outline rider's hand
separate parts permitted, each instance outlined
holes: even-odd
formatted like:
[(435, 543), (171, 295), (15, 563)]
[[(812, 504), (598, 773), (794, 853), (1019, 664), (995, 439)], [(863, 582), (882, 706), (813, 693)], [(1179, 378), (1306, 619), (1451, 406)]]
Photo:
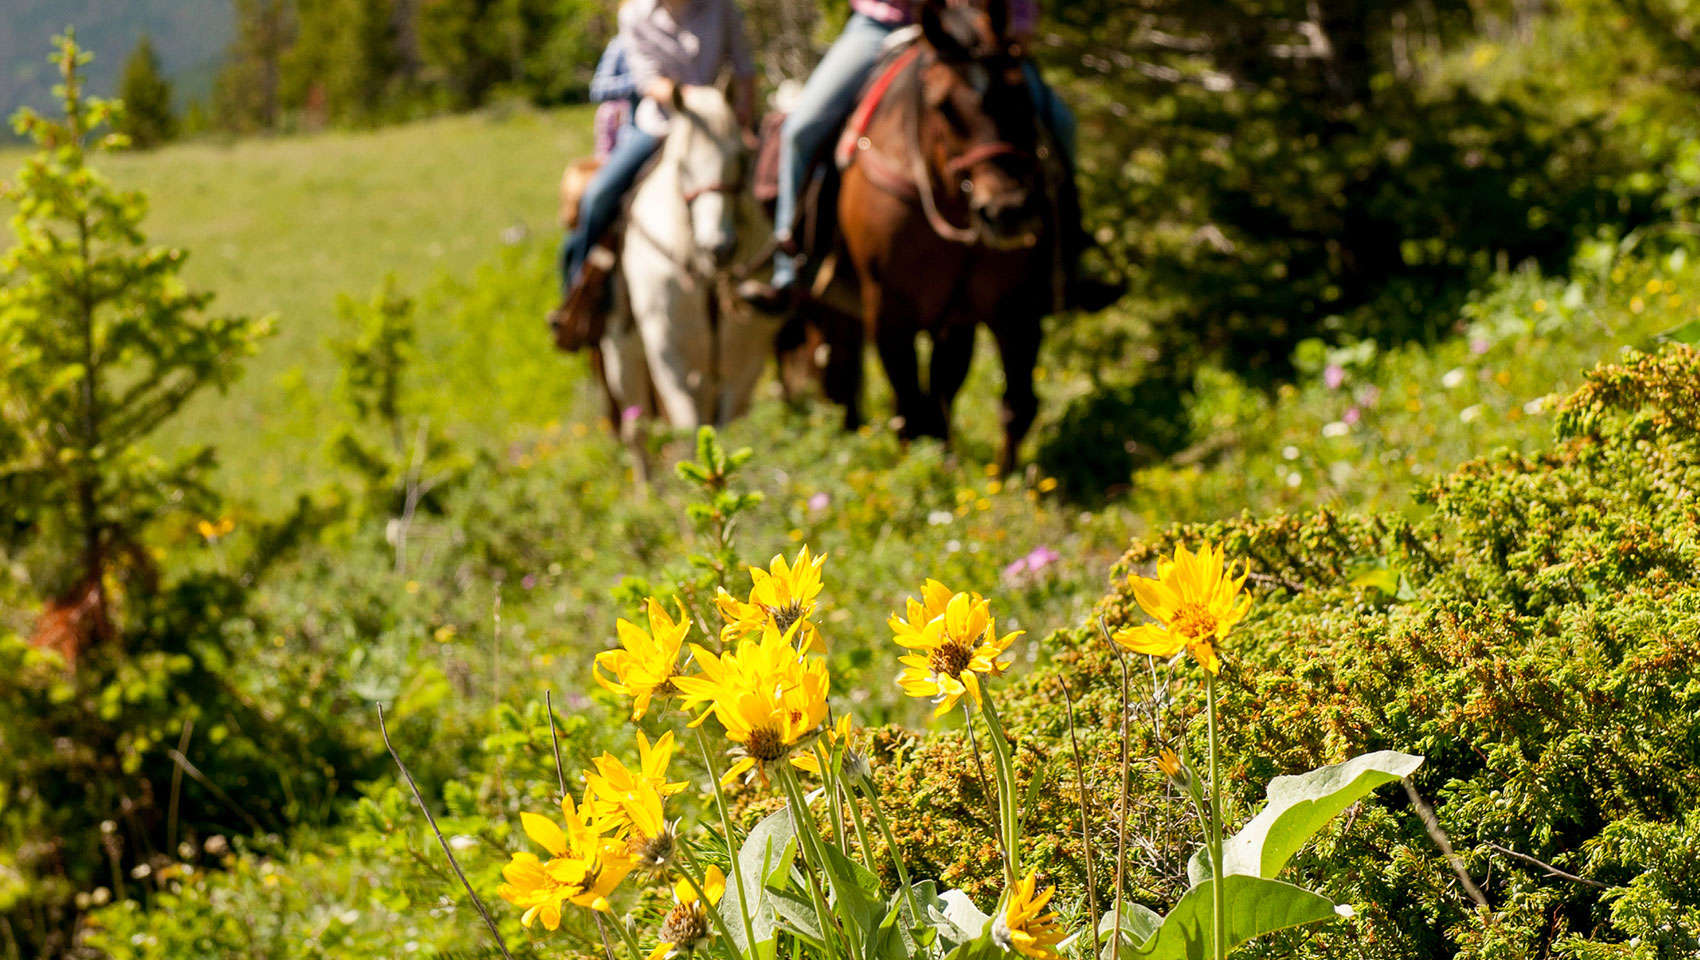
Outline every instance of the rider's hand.
[(644, 92), (646, 96), (663, 106), (671, 106), (679, 86), (671, 79), (664, 77), (658, 77), (649, 84)]

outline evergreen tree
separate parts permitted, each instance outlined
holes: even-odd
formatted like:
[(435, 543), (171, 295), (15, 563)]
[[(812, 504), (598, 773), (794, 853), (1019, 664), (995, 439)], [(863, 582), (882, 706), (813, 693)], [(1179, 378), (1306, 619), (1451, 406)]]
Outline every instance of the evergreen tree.
[(124, 104), (123, 120), (119, 129), (129, 137), (132, 145), (141, 149), (151, 148), (175, 138), (178, 128), (172, 105), (172, 87), (162, 75), (160, 61), (149, 37), (144, 33), (125, 65), (118, 96)]
[(326, 119), (340, 123), (366, 123), (376, 119), (397, 91), (397, 76), (402, 64), (391, 0), (296, 0), (296, 10), (299, 26), (296, 40), (283, 58), (281, 88), (285, 104), (308, 109), (310, 119)]
[(197, 447), (166, 461), (145, 448), (148, 438), (202, 388), (227, 386), (238, 375), (237, 359), (251, 351), (265, 324), (242, 318), (206, 318), (210, 295), (186, 290), (178, 276), (185, 258), (179, 250), (146, 247), (141, 228), (147, 206), (141, 193), (118, 191), (87, 165), (89, 154), (120, 142), (96, 132), (102, 125), (122, 125), (122, 104), (84, 97), (80, 69), (89, 60), (69, 34), (56, 40), (64, 119), (50, 119), (25, 109), (14, 118), (15, 130), (40, 145), (2, 196), (16, 205), (15, 244), (0, 260), (0, 364), (0, 502), (7, 503), (9, 526), (0, 529), (0, 544), (22, 561), (47, 603), (37, 638), (74, 658), (93, 643), (116, 635), (115, 598), (147, 594), (155, 578), (153, 554), (145, 542), (152, 524), (171, 513), (216, 516), (217, 501), (202, 481), (213, 462), (210, 450)]
[(288, 0), (235, 0), (236, 35), (217, 83), (214, 111), (219, 123), (226, 128), (242, 132), (276, 127), (279, 117), (280, 104), (279, 91), (281, 59), (291, 44), (292, 27)]

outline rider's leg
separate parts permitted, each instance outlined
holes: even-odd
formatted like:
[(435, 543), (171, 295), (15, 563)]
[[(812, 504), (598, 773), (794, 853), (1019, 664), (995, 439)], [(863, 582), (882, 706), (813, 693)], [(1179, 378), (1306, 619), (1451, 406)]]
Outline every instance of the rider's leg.
[[(788, 234), (795, 220), (799, 198), (821, 149), (839, 129), (853, 106), (853, 100), (877, 62), (882, 45), (894, 28), (861, 14), (852, 15), (844, 29), (807, 80), (796, 105), (787, 116), (781, 128), (778, 193), (776, 203), (775, 231), (782, 238)], [(777, 291), (786, 289), (795, 279), (796, 261), (790, 254), (776, 253), (772, 285)]]
[(622, 131), (604, 166), (600, 168), (587, 186), (581, 201), (579, 223), (563, 244), (560, 255), (563, 291), (569, 290), (576, 281), (591, 248), (606, 232), (618, 216), (622, 200), (645, 163), (659, 146), (659, 139), (629, 124)]
[(1034, 63), (1029, 59), (1023, 65), (1029, 92), (1040, 120), (1049, 131), (1056, 142), (1071, 175), (1076, 168), (1078, 132), (1078, 123), (1073, 111), (1050, 86), (1046, 84)]
[(1059, 306), (1094, 312), (1114, 302), (1125, 290), (1125, 281), (1084, 276), (1081, 266), (1081, 255), (1096, 244), (1084, 228), (1080, 199), (1076, 183), (1077, 159), (1077, 120), (1072, 110), (1042, 78), (1035, 64), (1029, 60), (1023, 64), (1030, 95), (1040, 122), (1049, 130), (1061, 156), (1062, 168), (1058, 173), (1056, 208), (1060, 231), (1058, 239), (1066, 281), (1064, 301)]

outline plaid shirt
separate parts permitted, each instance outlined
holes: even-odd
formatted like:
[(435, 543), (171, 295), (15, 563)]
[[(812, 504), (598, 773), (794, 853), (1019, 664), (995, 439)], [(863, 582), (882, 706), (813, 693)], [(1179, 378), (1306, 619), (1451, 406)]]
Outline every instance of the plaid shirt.
[[(724, 64), (730, 66), (735, 77), (751, 77), (755, 70), (742, 18), (734, 0), (685, 0), (676, 17), (662, 0), (628, 0), (619, 10), (619, 25), (633, 82), (640, 93), (660, 76), (687, 85), (712, 85)], [(668, 123), (663, 106), (645, 97), (637, 107), (634, 121), (639, 128), (656, 137), (666, 135)]]
[(589, 98), (598, 103), (632, 98), (637, 93), (621, 38), (617, 33), (608, 43), (599, 61), (589, 87)]

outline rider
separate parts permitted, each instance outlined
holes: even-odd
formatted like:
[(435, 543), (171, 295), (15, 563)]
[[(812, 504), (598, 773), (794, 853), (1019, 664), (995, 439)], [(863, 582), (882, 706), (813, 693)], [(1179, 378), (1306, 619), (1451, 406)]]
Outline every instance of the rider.
[(754, 66), (741, 15), (733, 0), (627, 0), (618, 13), (619, 31), (634, 86), (641, 99), (607, 159), (587, 187), (581, 203), (578, 226), (565, 238), (559, 255), (563, 300), (556, 315), (572, 309), (575, 292), (595, 309), (613, 260), (609, 256), (587, 270), (590, 251), (617, 218), (623, 197), (665, 136), (676, 88), (713, 84), (723, 66), (730, 66), (734, 79), (733, 107), (740, 124), (748, 130), (754, 111)]
[[(825, 143), (841, 129), (853, 108), (856, 97), (879, 60), (886, 41), (896, 31), (914, 21), (914, 0), (849, 0), (853, 15), (808, 79), (797, 102), (782, 124), (774, 241), (777, 247), (771, 281), (748, 280), (739, 286), (739, 295), (759, 308), (775, 312), (784, 309), (797, 275), (797, 261), (789, 233), (795, 221), (800, 194)], [(1040, 119), (1055, 137), (1069, 178), (1074, 174), (1076, 121), (1071, 110), (1042, 79), (1030, 59), (1023, 64), (1029, 88)], [(1010, 0), (1008, 27), (1010, 38), (1022, 44), (1036, 31), (1039, 15), (1037, 0)], [(1092, 300), (1071, 289), (1071, 301)], [(1113, 298), (1115, 291), (1106, 290), (1096, 299)], [(1084, 247), (1078, 241), (1071, 248)]]
[(621, 131), (629, 122), (639, 99), (632, 77), (622, 38), (617, 32), (609, 41), (598, 63), (589, 87), (589, 99), (598, 104), (593, 121), (594, 155), (598, 161), (605, 161), (611, 153)]

